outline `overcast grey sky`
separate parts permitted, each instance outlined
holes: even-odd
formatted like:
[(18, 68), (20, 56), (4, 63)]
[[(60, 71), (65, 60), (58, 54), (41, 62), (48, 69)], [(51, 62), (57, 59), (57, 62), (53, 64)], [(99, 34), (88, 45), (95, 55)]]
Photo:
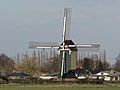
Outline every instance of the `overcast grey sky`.
[(113, 62), (115, 62), (115, 56), (116, 58), (119, 53), (120, 55), (120, 43), (119, 39), (120, 35), (120, 0), (0, 0), (0, 51), (1, 53), (5, 53), (10, 56), (14, 56), (18, 52), (22, 53), (28, 50), (28, 41), (46, 41), (58, 42), (58, 44), (61, 42), (63, 22), (63, 12), (64, 8), (69, 7), (67, 8), (72, 8), (72, 16), (71, 33), (70, 37), (72, 38), (75, 43), (83, 44), (81, 43), (100, 43), (101, 45), (101, 49), (103, 50), (105, 49), (107, 53), (107, 57), (108, 61)]

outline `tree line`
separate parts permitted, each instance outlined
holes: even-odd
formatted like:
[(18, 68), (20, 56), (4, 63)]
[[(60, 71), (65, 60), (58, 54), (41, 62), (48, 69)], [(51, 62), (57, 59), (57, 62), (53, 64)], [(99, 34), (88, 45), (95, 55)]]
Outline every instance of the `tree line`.
[[(15, 58), (16, 60), (14, 61), (17, 61), (15, 66), (16, 70), (27, 73), (31, 75), (33, 75), (37, 76), (41, 74), (41, 73), (45, 73), (58, 72), (58, 61), (59, 59), (57, 54), (55, 52), (53, 56), (49, 56), (47, 52), (43, 51), (34, 51), (33, 50), (32, 55), (28, 55), (28, 54), (27, 52), (20, 57), (19, 53), (18, 55), (17, 53), (17, 58)], [(54, 52), (49, 52), (52, 53)]]
[[(43, 50), (39, 51), (33, 51), (32, 54), (29, 54), (27, 51), (23, 54), (19, 54), (19, 53), (13, 58), (8, 57), (7, 55), (3, 54), (0, 55), (0, 74), (8, 74), (12, 73), (13, 70), (20, 71), (31, 75), (38, 76), (42, 74), (42, 73), (46, 73), (59, 72), (58, 67), (59, 69), (59, 56), (57, 52), (53, 51), (48, 52)], [(120, 73), (120, 53), (115, 59), (116, 61), (114, 65), (110, 65), (108, 61), (107, 63), (107, 60), (102, 60), (105, 59), (105, 54), (106, 54), (104, 50), (103, 55), (102, 54), (98, 55), (96, 54), (88, 55), (83, 57), (82, 54), (79, 58), (78, 56), (77, 64), (77, 68), (81, 68), (85, 70), (88, 70), (92, 72), (93, 71), (97, 72), (102, 71), (109, 70), (113, 69), (111, 70), (119, 71)], [(102, 57), (104, 57), (102, 59), (101, 57)]]

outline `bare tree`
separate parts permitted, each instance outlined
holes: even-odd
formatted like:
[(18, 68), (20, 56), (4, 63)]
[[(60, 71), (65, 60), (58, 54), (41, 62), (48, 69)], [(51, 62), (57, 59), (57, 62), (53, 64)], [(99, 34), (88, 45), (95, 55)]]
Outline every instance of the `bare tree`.
[(8, 74), (12, 72), (15, 68), (14, 69), (14, 64), (15, 64), (13, 60), (6, 55), (5, 54), (1, 54), (0, 57), (0, 73)]
[(114, 65), (114, 70), (119, 71), (120, 73), (120, 53), (117, 57), (116, 59), (115, 57), (116, 61)]

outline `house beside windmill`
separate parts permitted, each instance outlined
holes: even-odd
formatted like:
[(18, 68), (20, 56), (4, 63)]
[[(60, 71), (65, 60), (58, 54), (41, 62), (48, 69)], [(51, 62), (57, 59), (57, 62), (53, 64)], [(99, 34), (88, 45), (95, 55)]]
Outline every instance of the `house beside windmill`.
[(112, 82), (120, 82), (120, 72), (115, 71), (111, 70), (112, 71), (102, 71), (96, 74), (99, 78), (103, 78), (105, 80), (103, 81)]

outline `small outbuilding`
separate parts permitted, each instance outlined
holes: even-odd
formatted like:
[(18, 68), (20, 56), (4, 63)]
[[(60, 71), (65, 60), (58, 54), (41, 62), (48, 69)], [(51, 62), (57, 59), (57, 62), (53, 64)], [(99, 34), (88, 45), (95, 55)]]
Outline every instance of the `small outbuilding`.
[(120, 72), (115, 71), (111, 70), (112, 71), (102, 71), (96, 74), (99, 78), (103, 78), (105, 80), (103, 81), (114, 82), (120, 82)]
[(31, 76), (25, 73), (21, 72), (13, 72), (12, 74), (8, 75), (9, 79), (24, 79), (32, 77)]

